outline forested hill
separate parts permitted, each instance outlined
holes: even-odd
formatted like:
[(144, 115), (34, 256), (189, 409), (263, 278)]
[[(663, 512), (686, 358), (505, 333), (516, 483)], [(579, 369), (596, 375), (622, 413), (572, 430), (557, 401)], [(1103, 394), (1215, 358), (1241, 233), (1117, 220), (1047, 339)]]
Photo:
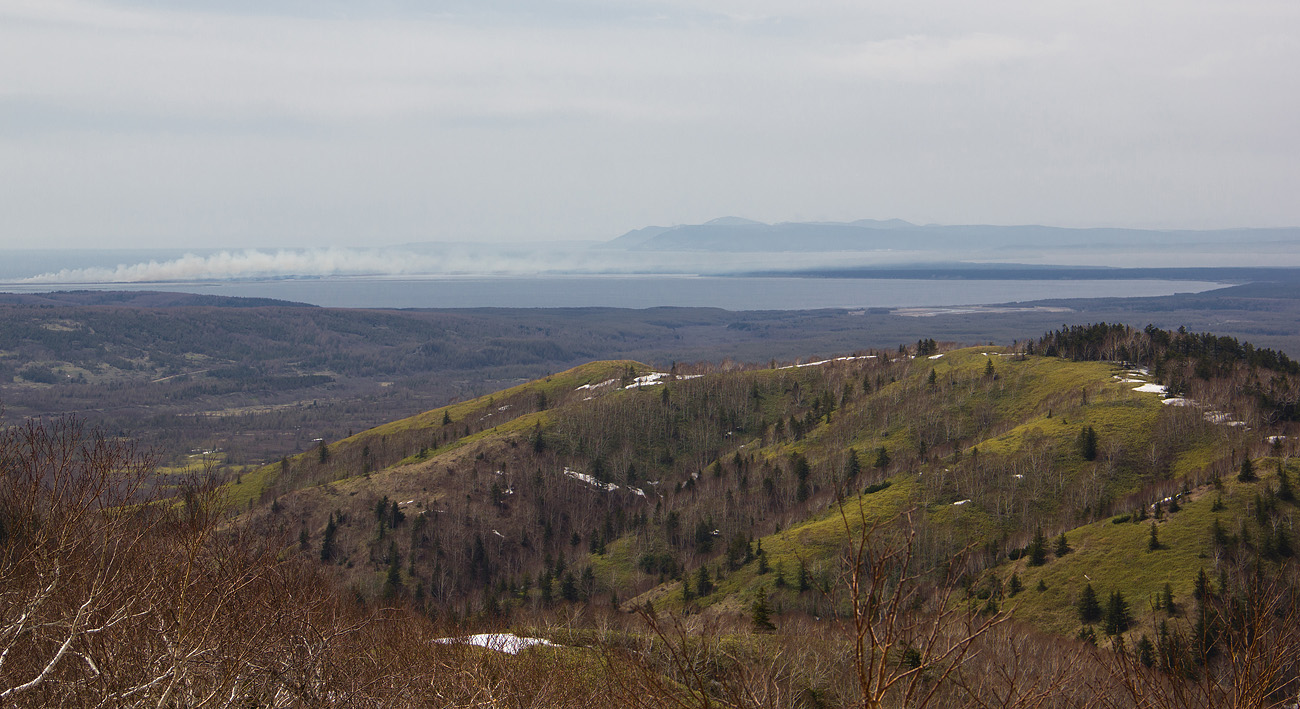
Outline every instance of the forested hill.
[[(905, 346), (851, 350), (809, 361), (652, 366), (628, 359), (593, 362), (344, 436), (323, 437), (310, 449), (265, 466), (176, 472), (160, 477), (122, 438), (85, 432), (74, 422), (29, 422), (0, 431), (0, 581), (0, 642), (8, 659), (0, 690), (42, 706), (100, 697), (195, 703), (218, 695), (249, 704), (507, 704), (523, 706), (785, 706), (1178, 707), (1286, 707), (1300, 690), (1300, 578), (1295, 537), (1298, 427), (1285, 408), (1300, 380), (1285, 359), (1216, 337), (1103, 325), (1054, 332), (1006, 346), (953, 347), (927, 337)], [(471, 635), (507, 629), (552, 643), (519, 652), (513, 637)], [(1111, 360), (1124, 347), (1132, 361)]]
[[(1179, 397), (1170, 397), (1149, 371), (1131, 363), (1071, 360), (1037, 354), (1068, 335), (1058, 332), (1018, 346), (946, 350), (930, 339), (901, 350), (869, 350), (789, 367), (685, 368), (659, 372), (631, 361), (594, 363), (521, 386), (356, 434), (243, 476), (227, 488), (258, 525), (298, 539), (302, 557), (325, 565), (365, 598), (402, 599), (427, 613), (490, 614), (578, 602), (620, 609), (632, 605), (743, 613), (760, 589), (790, 617), (834, 615), (839, 609), (832, 594), (847, 533), (840, 509), (870, 522), (906, 514), (918, 534), (911, 550), (919, 568), (936, 569), (962, 557), (968, 581), (1001, 590), (1011, 574), (1004, 565), (1022, 558), (1039, 533), (1054, 538), (1118, 516), (1142, 520), (1172, 499), (1201, 500), (1252, 458), (1274, 489), (1292, 466), (1293, 426), (1269, 402), (1234, 382), (1267, 381), (1271, 391), (1298, 390), (1295, 374), (1253, 367), (1249, 357), (1222, 363), (1204, 378), (1188, 377)], [(1212, 549), (1189, 533), (1180, 552), (1151, 560), (1178, 559), (1155, 589), (1114, 572), (1115, 589), (1142, 599), (1170, 584), (1180, 596), (1190, 593), (1195, 569), (1186, 561)], [(1034, 611), (1044, 628), (1073, 627), (1073, 595)], [(1107, 329), (1145, 348), (1177, 334)], [(1292, 524), (1290, 502), (1271, 506), (1268, 529)], [(1219, 493), (1231, 502), (1255, 489), (1233, 487)], [(1196, 364), (1163, 359), (1170, 373)]]

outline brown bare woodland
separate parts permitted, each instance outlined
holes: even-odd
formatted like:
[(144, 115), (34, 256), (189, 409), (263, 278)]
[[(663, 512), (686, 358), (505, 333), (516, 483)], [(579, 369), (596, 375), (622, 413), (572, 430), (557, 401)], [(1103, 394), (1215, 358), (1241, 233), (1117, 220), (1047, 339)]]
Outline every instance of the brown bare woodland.
[[(998, 707), (1004, 709), (1122, 707), (1293, 707), (1300, 639), (1294, 563), (1273, 574), (1247, 564), (1229, 577), (1227, 589), (1205, 602), (1217, 642), (1213, 653), (1170, 655), (1153, 669), (1141, 664), (1132, 648), (1104, 649), (1023, 630), (994, 608), (972, 606), (962, 578), (972, 570), (960, 555), (935, 572), (914, 563), (918, 538), (907, 517), (873, 522), (860, 508), (840, 507), (845, 536), (839, 579), (827, 593), (827, 606), (839, 615), (825, 620), (790, 617), (776, 633), (753, 632), (746, 619), (720, 614), (585, 614), (580, 604), (566, 617), (529, 617), (568, 648), (510, 655), (432, 640), (446, 634), (409, 609), (371, 609), (338, 592), (323, 572), (281, 539), (257, 536), (230, 521), (213, 489), (200, 486), (166, 498), (152, 490), (152, 462), (128, 442), (110, 439), (68, 418), (10, 428), (0, 439), (0, 706), (154, 706), (815, 707)], [(1187, 649), (1194, 646), (1191, 625), (1174, 628)]]
[(318, 571), (283, 554), (278, 542), (223, 527), (211, 492), (190, 491), (179, 500), (159, 500), (148, 493), (151, 462), (130, 444), (85, 431), (78, 422), (64, 419), (49, 423), (29, 422), (0, 435), (0, 704), (7, 706), (407, 706), (412, 704), (493, 706), (505, 695), (517, 706), (575, 706), (582, 684), (549, 677), (533, 657), (511, 663), (474, 648), (433, 644), (431, 625), (403, 611), (368, 611), (340, 598)]

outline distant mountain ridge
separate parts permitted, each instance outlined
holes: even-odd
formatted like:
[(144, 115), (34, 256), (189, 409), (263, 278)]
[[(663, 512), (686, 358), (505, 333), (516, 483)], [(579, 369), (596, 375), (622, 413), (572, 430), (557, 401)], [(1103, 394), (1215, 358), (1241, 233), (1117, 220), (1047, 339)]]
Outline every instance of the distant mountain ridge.
[(1014, 247), (1184, 246), (1199, 244), (1242, 244), (1300, 241), (1300, 227), (1223, 229), (1215, 230), (1151, 230), (1120, 228), (1073, 228), (1036, 225), (918, 225), (899, 219), (879, 220), (865, 219), (848, 222), (786, 222), (769, 224), (738, 217), (723, 217), (700, 224), (677, 225), (672, 227), (650, 226), (628, 232), (606, 243), (608, 247), (639, 251), (780, 252), (874, 251), (907, 248), (969, 248), (973, 246), (990, 249)]

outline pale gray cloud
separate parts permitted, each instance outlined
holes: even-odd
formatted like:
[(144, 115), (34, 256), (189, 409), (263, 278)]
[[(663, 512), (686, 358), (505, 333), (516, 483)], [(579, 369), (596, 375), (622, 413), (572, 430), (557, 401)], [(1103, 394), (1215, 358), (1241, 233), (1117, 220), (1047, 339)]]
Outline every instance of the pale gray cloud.
[(1300, 181), (1300, 98), (1293, 71), (1300, 63), (1300, 7), (1291, 2), (892, 2), (770, 0), (440, 3), (436, 12), (416, 2), (83, 2), (79, 0), (0, 0), (0, 246), (330, 246), (437, 240), (604, 238), (644, 225), (695, 222), (730, 213), (768, 221), (899, 217), (918, 222), (1207, 227), (1300, 224), (1294, 192)]

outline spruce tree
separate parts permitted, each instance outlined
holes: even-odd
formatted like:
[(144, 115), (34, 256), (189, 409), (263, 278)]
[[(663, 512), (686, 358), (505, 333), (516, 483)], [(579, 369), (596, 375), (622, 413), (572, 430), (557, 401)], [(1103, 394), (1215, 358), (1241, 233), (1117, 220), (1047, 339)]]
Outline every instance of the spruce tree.
[(1287, 471), (1282, 465), (1281, 460), (1277, 464), (1277, 469), (1279, 480), (1279, 484), (1277, 494), (1278, 499), (1288, 502), (1295, 502), (1295, 497)]
[(1082, 456), (1085, 460), (1092, 461), (1096, 459), (1097, 453), (1098, 437), (1095, 429), (1091, 426), (1087, 426), (1081, 430), (1077, 441), (1080, 452)]
[(1198, 570), (1194, 583), (1193, 598), (1202, 604), (1207, 599), (1210, 593), (1210, 582), (1208, 576), (1203, 568)]
[(391, 600), (396, 596), (402, 587), (400, 571), (400, 557), (396, 552), (395, 545), (390, 542), (389, 561), (385, 581), (383, 588), (383, 596), (385, 600)]
[(1138, 660), (1145, 666), (1149, 668), (1153, 666), (1155, 661), (1155, 650), (1153, 644), (1145, 633), (1141, 637), (1136, 648)]
[(1086, 625), (1095, 623), (1101, 619), (1102, 615), (1102, 610), (1095, 592), (1091, 584), (1087, 584), (1083, 590), (1077, 603), (1078, 616), (1081, 622)]
[(1255, 476), (1253, 465), (1248, 456), (1242, 461), (1237, 478), (1239, 482), (1252, 482), (1258, 479), (1256, 475)]
[(1161, 545), (1158, 538), (1157, 525), (1155, 521), (1152, 521), (1150, 527), (1150, 533), (1148, 543), (1148, 551), (1154, 551), (1160, 549)]
[(850, 482), (855, 480), (861, 471), (861, 466), (856, 449), (850, 448), (848, 451), (848, 464), (846, 476)]
[(1028, 558), (1028, 566), (1033, 567), (1040, 566), (1046, 563), (1046, 540), (1043, 534), (1041, 527), (1037, 528), (1033, 538), (1026, 550)]
[(702, 597), (710, 594), (713, 589), (713, 584), (706, 566), (701, 566), (698, 570), (696, 576), (696, 592), (698, 596)]
[(767, 598), (767, 594), (765, 586), (761, 586), (757, 591), (752, 606), (752, 617), (755, 630), (762, 632), (775, 630), (775, 626), (771, 621), (770, 617), (771, 613)]
[(1057, 539), (1055, 549), (1055, 554), (1058, 558), (1064, 556), (1072, 551), (1064, 531), (1063, 530)]
[(1108, 600), (1103, 625), (1106, 633), (1113, 636), (1121, 634), (1130, 627), (1132, 620), (1128, 604), (1120, 591), (1116, 590), (1111, 593)]
[(333, 513), (331, 513), (323, 535), (320, 556), (321, 562), (328, 562), (332, 560), (335, 554), (334, 543), (337, 527)]
[(1013, 572), (1008, 583), (1008, 596), (1013, 597), (1023, 590), (1023, 584), (1018, 575), (1019, 574)]
[(874, 468), (881, 469), (887, 468), (890, 463), (890, 458), (885, 447), (881, 445), (878, 449), (874, 464)]

